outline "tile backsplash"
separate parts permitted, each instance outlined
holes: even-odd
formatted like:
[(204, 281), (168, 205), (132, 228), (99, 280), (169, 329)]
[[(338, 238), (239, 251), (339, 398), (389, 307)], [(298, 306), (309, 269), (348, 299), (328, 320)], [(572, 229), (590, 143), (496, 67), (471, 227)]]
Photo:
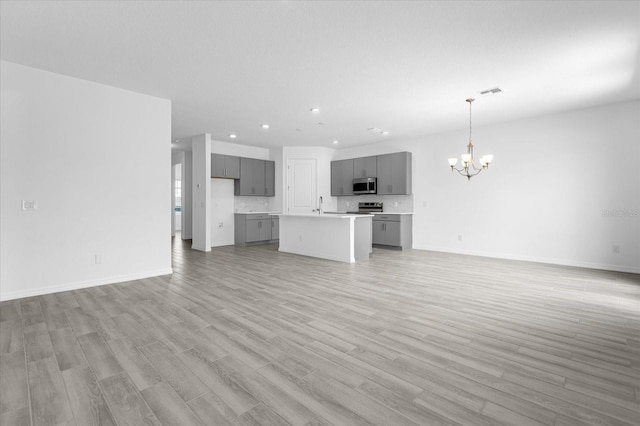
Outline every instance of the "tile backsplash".
[[(358, 209), (358, 202), (383, 202), (383, 206), (384, 212), (414, 212), (414, 195), (360, 195), (358, 196), (353, 196), (337, 197), (337, 206), (336, 211), (354, 211)], [(265, 212), (270, 210), (268, 197), (252, 196), (234, 196), (234, 212), (238, 213), (257, 212)], [(329, 211), (334, 209), (329, 200), (325, 200), (325, 210)]]
[(383, 212), (392, 212), (405, 213), (414, 211), (414, 195), (371, 195), (365, 195), (351, 196), (337, 197), (337, 211), (357, 211), (359, 202), (383, 202)]
[(238, 213), (255, 212), (264, 212), (269, 211), (269, 197), (251, 196), (234, 196), (234, 212)]

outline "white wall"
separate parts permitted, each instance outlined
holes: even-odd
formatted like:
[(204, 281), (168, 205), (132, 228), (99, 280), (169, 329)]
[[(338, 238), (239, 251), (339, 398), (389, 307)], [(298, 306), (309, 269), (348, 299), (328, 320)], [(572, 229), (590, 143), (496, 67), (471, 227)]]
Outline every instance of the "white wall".
[[(1, 250), (0, 299), (4, 300), (171, 273), (171, 167), (170, 147), (171, 129), (171, 105), (170, 101), (2, 61), (0, 65), (1, 218), (0, 222)], [(37, 211), (21, 211), (21, 200), (37, 200)], [(96, 255), (101, 256), (101, 264), (96, 264)]]
[(225, 179), (215, 178), (211, 180), (211, 247), (230, 245), (234, 245), (234, 180), (230, 179)]
[(226, 142), (216, 140), (212, 140), (212, 153), (219, 154), (228, 155), (265, 160), (269, 160), (269, 149), (265, 148)]
[[(490, 169), (469, 181), (450, 171), (446, 159), (463, 153), (469, 134), (464, 130), (425, 137), (418, 140), (379, 144), (340, 150), (334, 158), (341, 159), (406, 150), (413, 152), (414, 226), (413, 241), (416, 248), (634, 272), (640, 272), (640, 168), (636, 165), (640, 154), (640, 102), (637, 101), (526, 119), (490, 126), (474, 125), (474, 143), (477, 154), (492, 153), (495, 157)], [(613, 253), (613, 245), (621, 247), (619, 253)]]

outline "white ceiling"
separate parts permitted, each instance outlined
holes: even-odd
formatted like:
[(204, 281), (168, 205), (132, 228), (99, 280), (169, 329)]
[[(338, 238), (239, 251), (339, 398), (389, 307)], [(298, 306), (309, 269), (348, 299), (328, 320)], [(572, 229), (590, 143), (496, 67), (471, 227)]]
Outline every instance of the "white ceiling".
[[(398, 2), (311, 2), (289, 1), (257, 2), (141, 2), (1, 1), (1, 59), (173, 100), (173, 139), (210, 132), (213, 139), (266, 147), (287, 145), (328, 146), (336, 139), (342, 147), (388, 140), (414, 139), (423, 135), (468, 126), (468, 105), (463, 101), (472, 95), (478, 99), (474, 104), (474, 126), (542, 114), (640, 98), (640, 1), (472, 2)], [(502, 94), (481, 97), (477, 92), (499, 86)], [(389, 132), (387, 137), (367, 131), (373, 126)], [(319, 114), (309, 113), (311, 107), (322, 108)], [(230, 132), (238, 133), (238, 139), (229, 140)], [(270, 130), (260, 129), (261, 123), (269, 123)]]

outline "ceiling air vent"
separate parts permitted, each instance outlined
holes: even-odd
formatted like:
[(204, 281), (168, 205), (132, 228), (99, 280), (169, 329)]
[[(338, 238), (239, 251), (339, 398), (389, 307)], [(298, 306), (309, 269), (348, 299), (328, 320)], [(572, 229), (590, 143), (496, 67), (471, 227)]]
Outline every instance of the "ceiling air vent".
[(494, 88), (485, 90), (478, 92), (482, 95), (487, 95), (500, 93), (503, 91), (498, 87)]

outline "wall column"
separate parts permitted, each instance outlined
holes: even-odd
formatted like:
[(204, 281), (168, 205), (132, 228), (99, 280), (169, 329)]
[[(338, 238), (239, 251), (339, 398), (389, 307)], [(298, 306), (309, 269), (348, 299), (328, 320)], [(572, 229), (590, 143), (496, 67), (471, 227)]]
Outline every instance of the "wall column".
[(210, 134), (204, 134), (192, 137), (192, 197), (193, 201), (192, 222), (192, 248), (198, 250), (207, 252), (211, 250), (211, 200), (210, 196), (211, 178), (211, 141)]
[(192, 239), (192, 207), (194, 204), (192, 194), (192, 174), (192, 160), (193, 156), (191, 151), (184, 151), (182, 158), (182, 199), (181, 232), (181, 238), (184, 240)]

